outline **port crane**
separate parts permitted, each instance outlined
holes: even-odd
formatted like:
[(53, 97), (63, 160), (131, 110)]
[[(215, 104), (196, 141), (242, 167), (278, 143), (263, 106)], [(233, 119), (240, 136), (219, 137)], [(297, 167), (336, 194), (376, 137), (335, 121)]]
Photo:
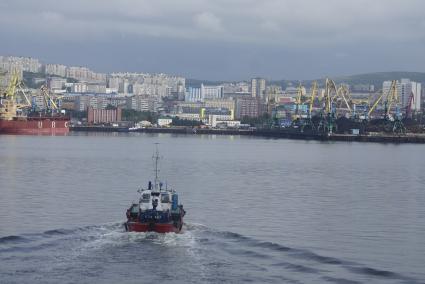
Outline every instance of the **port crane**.
[(305, 128), (309, 128), (314, 131), (316, 128), (312, 120), (312, 114), (315, 98), (317, 97), (318, 93), (318, 88), (317, 83), (318, 82), (314, 81), (311, 88), (311, 94), (309, 100), (307, 101), (308, 103), (307, 118), (304, 122), (302, 126), (301, 131), (304, 131)]
[(398, 90), (397, 81), (393, 80), (389, 89), (388, 92), (381, 91), (381, 93), (376, 100), (375, 100), (367, 113), (367, 119), (371, 118), (371, 114), (377, 109), (378, 104), (383, 104), (384, 108), (383, 118), (385, 122), (385, 126), (384, 127), (387, 131), (391, 129), (393, 133), (405, 133), (405, 128), (402, 122), (402, 115), (400, 111), (400, 97), (398, 94)]
[(318, 131), (325, 133), (332, 134), (333, 130), (336, 130), (335, 117), (335, 110), (333, 106), (333, 98), (337, 96), (338, 90), (334, 81), (328, 78), (327, 78), (325, 82), (325, 89), (323, 95), (323, 109), (320, 115), (321, 116), (320, 121), (318, 127)]
[(22, 81), (20, 80), (18, 70), (13, 70), (10, 77), (9, 83), (4, 93), (1, 94), (0, 101), (0, 118), (7, 120), (12, 120), (13, 117), (22, 115), (25, 109), (30, 107), (31, 105), (30, 101), (27, 94), (25, 92)]
[(338, 88), (335, 94), (335, 95), (332, 99), (332, 106), (334, 107), (335, 117), (338, 117), (338, 110), (345, 110), (353, 116), (353, 111), (351, 105), (350, 107), (351, 101), (352, 101), (350, 96), (348, 87), (346, 85), (342, 84), (338, 87)]
[(405, 115), (406, 118), (412, 118), (412, 106), (415, 102), (414, 97), (413, 91), (409, 97), (408, 101), (408, 105), (406, 106)]
[(53, 111), (57, 111), (61, 108), (59, 106), (60, 102), (59, 101), (60, 97), (58, 96), (54, 97), (50, 95), (49, 91), (46, 85), (42, 85), (40, 89), (40, 91), (47, 109), (48, 110)]
[(303, 87), (300, 83), (297, 89), (297, 95), (295, 105), (296, 105), (294, 119), (292, 120), (296, 120), (301, 118), (301, 115), (299, 114), (300, 110), (299, 111), (300, 105), (304, 102), (302, 101), (303, 93)]
[(7, 99), (14, 101), (18, 110), (22, 110), (23, 108), (27, 108), (31, 106), (31, 101), (30, 103), (29, 95), (26, 93), (24, 84), (23, 84), (22, 80), (20, 80), (18, 72), (16, 70), (12, 71), (11, 77), (7, 88), (4, 95), (4, 98)]

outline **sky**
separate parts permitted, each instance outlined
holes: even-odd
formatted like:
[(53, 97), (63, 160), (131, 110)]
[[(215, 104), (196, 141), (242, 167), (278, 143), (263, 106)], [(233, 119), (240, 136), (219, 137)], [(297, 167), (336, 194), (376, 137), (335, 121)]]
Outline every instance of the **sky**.
[(86, 66), (98, 72), (160, 72), (207, 80), (248, 80), (253, 77), (263, 77), (267, 79), (296, 79), (300, 80), (383, 71), (425, 71), (425, 0), (419, 0), (122, 0), (118, 1), (102, 0), (0, 0), (0, 55), (32, 56), (45, 62), (77, 66)]

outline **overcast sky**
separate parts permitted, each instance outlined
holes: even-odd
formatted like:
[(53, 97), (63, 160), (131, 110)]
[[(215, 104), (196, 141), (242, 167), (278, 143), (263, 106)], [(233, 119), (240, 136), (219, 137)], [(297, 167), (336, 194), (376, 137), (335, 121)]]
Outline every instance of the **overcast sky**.
[(425, 71), (425, 0), (119, 0), (68, 0), (0, 0), (0, 55), (36, 56), (45, 62), (87, 66), (99, 72), (126, 71), (153, 72), (164, 72), (194, 78), (216, 80), (237, 80), (260, 76), (270, 79), (312, 79), (327, 76), (345, 75), (379, 71)]

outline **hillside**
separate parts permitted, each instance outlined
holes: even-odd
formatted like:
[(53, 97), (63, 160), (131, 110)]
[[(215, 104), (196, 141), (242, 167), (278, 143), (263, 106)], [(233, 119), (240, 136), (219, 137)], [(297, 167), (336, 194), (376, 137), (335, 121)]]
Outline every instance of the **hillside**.
[[(407, 78), (413, 81), (420, 82), (425, 84), (425, 72), (378, 72), (374, 73), (369, 73), (346, 76), (331, 77), (337, 84), (344, 83), (351, 85), (364, 84), (374, 85), (376, 88), (382, 86), (382, 82), (388, 80), (399, 80), (402, 78)], [(233, 82), (231, 81), (214, 81), (195, 79), (186, 79), (186, 85), (188, 86), (199, 87), (203, 83), (206, 85), (219, 85), (226, 82)], [(281, 80), (274, 80), (268, 81), (268, 84), (272, 84), (281, 86), (284, 88), (291, 85), (296, 86), (301, 82), (298, 80), (289, 80), (283, 79)], [(301, 80), (302, 84), (307, 87), (311, 85), (313, 81), (317, 81), (319, 85), (323, 86), (326, 78), (319, 78), (321, 79), (309, 80)]]
[[(363, 84), (370, 84), (375, 86), (379, 88), (382, 84), (383, 81), (392, 80), (399, 80), (402, 78), (407, 78), (417, 82), (425, 83), (425, 72), (377, 72), (375, 73), (369, 73), (347, 76), (330, 77), (338, 84), (341, 83), (345, 83), (350, 85)], [(284, 87), (291, 85), (297, 86), (300, 82), (296, 80), (279, 80), (277, 81), (272, 81), (269, 83), (280, 85)], [(325, 82), (326, 78), (322, 78), (315, 80), (305, 80), (301, 81), (304, 86), (310, 86), (313, 81), (318, 81), (319, 85), (323, 86)]]

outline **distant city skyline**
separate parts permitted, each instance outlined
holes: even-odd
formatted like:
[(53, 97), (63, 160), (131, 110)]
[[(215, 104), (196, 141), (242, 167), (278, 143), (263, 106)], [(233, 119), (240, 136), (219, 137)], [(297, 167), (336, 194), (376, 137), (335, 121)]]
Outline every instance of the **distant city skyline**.
[(0, 3), (0, 35), (2, 39), (0, 54), (38, 58), (46, 63), (55, 63), (73, 66), (85, 66), (97, 72), (107, 73), (125, 71), (134, 72), (165, 73), (194, 79), (235, 81), (261, 77), (271, 80), (286, 79), (309, 79), (374, 72), (397, 71), (424, 71), (425, 59), (423, 52), (425, 45), (425, 2), (417, 0), (401, 1), (394, 0), (320, 1), (262, 1), (240, 0), (212, 1), (135, 1), (129, 0), (124, 2), (86, 1), (59, 2), (50, 0), (32, 1), (16, 1), (5, 0)]

